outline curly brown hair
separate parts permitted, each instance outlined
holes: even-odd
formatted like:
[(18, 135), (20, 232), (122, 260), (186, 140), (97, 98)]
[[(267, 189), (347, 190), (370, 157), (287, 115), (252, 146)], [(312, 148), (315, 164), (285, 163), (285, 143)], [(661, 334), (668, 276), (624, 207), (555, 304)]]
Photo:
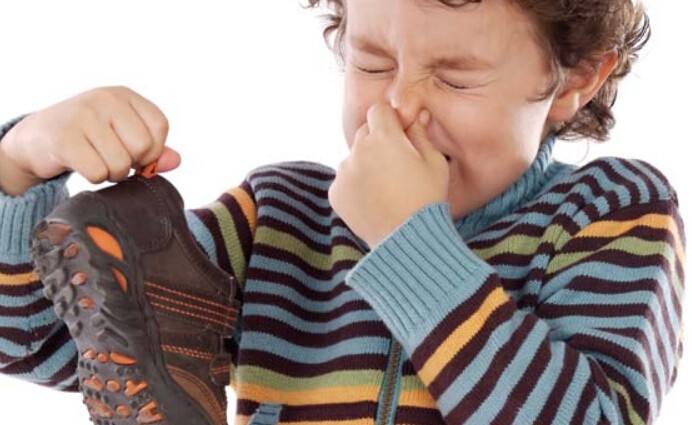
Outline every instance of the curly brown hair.
[[(518, 4), (531, 15), (536, 25), (540, 39), (551, 60), (553, 82), (546, 94), (547, 97), (559, 87), (564, 75), (563, 70), (577, 67), (586, 62), (595, 68), (598, 64), (598, 58), (604, 53), (615, 49), (619, 56), (613, 71), (594, 98), (581, 109), (572, 120), (563, 124), (555, 133), (563, 139), (589, 138), (604, 142), (615, 123), (612, 108), (616, 100), (618, 85), (621, 79), (628, 75), (640, 51), (650, 38), (651, 31), (648, 17), (642, 4), (632, 0), (509, 0)], [(342, 63), (344, 58), (344, 37), (346, 24), (344, 0), (307, 0), (306, 8), (325, 6), (330, 12), (322, 17), (326, 19), (323, 35), (328, 46)], [(469, 3), (479, 3), (483, 0), (434, 0), (452, 8), (462, 7)]]

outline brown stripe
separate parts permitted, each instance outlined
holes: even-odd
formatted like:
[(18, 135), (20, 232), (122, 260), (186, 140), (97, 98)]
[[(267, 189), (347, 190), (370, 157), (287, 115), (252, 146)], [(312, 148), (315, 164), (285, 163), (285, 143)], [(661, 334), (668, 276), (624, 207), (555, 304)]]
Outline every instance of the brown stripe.
[(580, 353), (570, 347), (566, 347), (563, 365), (558, 378), (551, 390), (550, 394), (537, 418), (548, 424), (555, 423), (558, 408), (574, 378), (579, 360)]
[(596, 397), (596, 393), (595, 386), (589, 383), (585, 387), (582, 393), (576, 408), (575, 412), (570, 421), (570, 425), (584, 425), (586, 422), (586, 413), (588, 408)]
[(18, 362), (12, 363), (5, 367), (0, 369), (0, 373), (12, 375), (17, 374), (22, 374), (31, 372), (47, 360), (52, 355), (59, 350), (66, 344), (74, 344), (70, 336), (66, 326), (59, 326), (57, 332), (49, 336), (35, 353), (29, 354)]
[(253, 320), (246, 320), (243, 324), (243, 331), (251, 331), (260, 332), (276, 336), (291, 343), (304, 347), (319, 348), (325, 348), (340, 342), (347, 341), (351, 339), (363, 337), (378, 337), (387, 338), (391, 337), (391, 333), (382, 322), (358, 322), (350, 324), (333, 331), (325, 333), (311, 333), (300, 331), (290, 326), (284, 322), (270, 318), (257, 316), (252, 318)]
[(11, 275), (16, 274), (25, 274), (31, 272), (33, 269), (33, 265), (31, 262), (25, 263), (14, 264), (9, 264), (0, 262), (0, 273), (5, 274)]
[[(660, 195), (657, 190), (650, 177), (646, 173), (635, 167), (631, 161), (627, 160), (625, 161), (621, 161), (621, 165), (625, 168), (629, 170), (642, 181), (647, 188), (651, 199), (660, 199)], [(640, 198), (641, 201), (641, 195)]]
[[(34, 280), (26, 284), (18, 285), (0, 285), (0, 295), (11, 297), (21, 297), (29, 295), (34, 295), (35, 292), (42, 289), (44, 287), (42, 282), (38, 280)], [(36, 298), (42, 297), (42, 295), (36, 295)]]
[(668, 198), (671, 194), (675, 193), (675, 190), (670, 183), (666, 176), (662, 174), (659, 170), (648, 162), (640, 159), (636, 161), (658, 178), (668, 191), (668, 193), (660, 193), (657, 189), (655, 192), (658, 196), (659, 200), (660, 199)]
[(342, 357), (321, 363), (305, 363), (295, 362), (273, 354), (258, 350), (240, 350), (238, 365), (257, 366), (289, 376), (294, 377), (314, 377), (337, 371), (360, 370), (374, 369), (375, 370), (385, 370), (388, 357), (384, 354), (371, 354), (353, 355)]
[(442, 394), (457, 378), (461, 371), (465, 370), (471, 361), (477, 357), (482, 350), (489, 342), (492, 337), (492, 333), (496, 330), (498, 326), (509, 319), (514, 309), (507, 303), (501, 306), (491, 314), (475, 336), (458, 352), (452, 358), (440, 371), (436, 379), (428, 385), (432, 394)]
[[(335, 309), (324, 312), (318, 312), (306, 310), (302, 308), (298, 305), (280, 296), (269, 294), (254, 292), (245, 292), (245, 304), (264, 304), (282, 308), (287, 311), (304, 320), (317, 323), (325, 323), (341, 317), (349, 313), (357, 311), (371, 311), (372, 309), (368, 303), (362, 300), (356, 300), (347, 302)], [(258, 316), (243, 317), (245, 323), (253, 319)]]
[(415, 350), (411, 358), (414, 364), (422, 366), (435, 351), (459, 325), (468, 320), (470, 316), (474, 314), (482, 304), (489, 294), (497, 288), (492, 274), (485, 283), (472, 295), (448, 314), (429, 334), (425, 339)]
[(495, 417), (491, 424), (496, 425), (511, 424), (515, 419), (521, 408), (541, 376), (545, 371), (551, 358), (550, 342), (544, 341), (539, 347), (531, 362), (508, 396), (508, 400), (503, 407)]
[[(633, 387), (627, 377), (623, 375), (619, 371), (608, 364), (602, 363), (601, 366), (604, 372), (613, 380), (617, 382), (624, 387), (629, 396), (631, 403), (638, 415), (644, 419), (646, 423), (650, 423), (651, 418), (650, 415), (651, 414), (650, 410), (651, 406), (648, 400), (640, 395)], [(621, 406), (627, 409), (627, 404), (623, 398)], [(651, 379), (656, 386), (658, 381), (656, 379)], [(657, 394), (659, 393), (659, 389), (657, 386), (656, 389)]]
[(315, 421), (328, 421), (349, 420), (374, 417), (377, 407), (375, 402), (362, 402), (324, 404), (314, 405), (302, 405), (298, 406), (284, 405), (281, 411), (281, 422)]
[(39, 313), (53, 307), (52, 303), (47, 299), (41, 298), (37, 299), (29, 304), (16, 307), (10, 307), (0, 306), (0, 317), (6, 318), (7, 317), (25, 317)]
[(235, 276), (236, 272), (232, 269), (226, 248), (222, 236), (219, 224), (214, 213), (209, 209), (201, 208), (199, 209), (191, 210), (209, 231), (212, 236), (216, 251), (216, 262), (221, 269)]
[[(478, 407), (478, 401), (486, 399), (494, 388), (500, 378), (506, 367), (512, 360), (532, 329), (536, 321), (528, 320), (530, 316), (526, 318), (511, 336), (509, 341), (497, 352), (484, 376), (478, 382), (474, 387), (450, 412), (446, 417), (449, 423), (465, 423)], [(442, 393), (435, 391), (434, 394), (438, 398)], [(448, 383), (452, 381), (452, 378), (447, 378)], [(458, 375), (458, 371), (464, 369), (458, 369), (454, 374)], [(467, 358), (467, 363), (470, 358)]]
[(400, 423), (420, 425), (426, 425), (443, 424), (445, 423), (439, 410), (437, 409), (433, 409), (409, 406), (398, 406), (394, 423)]
[[(293, 290), (308, 299), (321, 302), (330, 301), (340, 296), (345, 293), (355, 291), (344, 283), (339, 284), (329, 291), (317, 291), (310, 288), (302, 281), (283, 272), (265, 269), (253, 268), (252, 273), (253, 278), (257, 280), (273, 282), (271, 283), (284, 286)], [(325, 285), (329, 283), (325, 282)]]

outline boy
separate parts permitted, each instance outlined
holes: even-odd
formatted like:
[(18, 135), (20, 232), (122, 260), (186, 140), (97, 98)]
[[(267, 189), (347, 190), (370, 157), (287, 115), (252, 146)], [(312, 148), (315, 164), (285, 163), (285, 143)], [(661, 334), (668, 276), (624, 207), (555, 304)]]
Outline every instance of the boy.
[[(475, 3), (410, 0), (348, 0), (347, 4), (333, 2), (338, 47), (343, 42), (346, 70), (344, 132), (351, 151), (336, 173), (315, 163), (284, 163), (253, 170), (243, 183), (208, 208), (188, 212), (188, 225), (211, 259), (239, 281), (243, 310), (233, 352), (235, 389), (239, 399), (237, 422), (456, 423), (649, 423), (657, 416), (663, 395), (674, 381), (679, 354), (684, 238), (674, 190), (657, 171), (645, 162), (606, 158), (577, 169), (550, 159), (556, 135), (605, 138), (612, 123), (610, 109), (618, 79), (628, 72), (631, 58), (647, 33), (642, 16), (627, 2), (514, 2), (491, 0)], [(9, 252), (3, 274), (27, 278), (23, 296), (41, 284), (26, 274), (28, 227), (63, 200), (62, 179), (36, 184), (72, 169), (94, 181), (121, 181), (131, 168), (157, 159), (162, 172), (177, 165), (176, 153), (163, 147), (165, 132), (161, 115), (151, 103), (122, 88), (89, 92), (23, 119), (0, 142), (0, 187), (11, 195), (31, 191), (26, 198), (5, 199), (3, 223), (20, 222), (3, 240)], [(7, 373), (38, 363), (67, 345), (64, 326), (54, 332), (33, 330), (29, 355), (2, 357)], [(105, 402), (91, 412), (96, 423), (137, 423)], [(74, 363), (43, 378), (57, 387), (74, 382)], [(166, 405), (144, 411), (147, 420), (186, 423), (184, 418), (166, 416)], [(77, 111), (94, 104), (114, 129)], [(64, 116), (78, 118), (90, 137), (75, 133)], [(97, 399), (80, 379), (86, 400)], [(88, 352), (79, 352), (80, 361), (91, 360)], [(222, 421), (209, 413), (208, 423)]]

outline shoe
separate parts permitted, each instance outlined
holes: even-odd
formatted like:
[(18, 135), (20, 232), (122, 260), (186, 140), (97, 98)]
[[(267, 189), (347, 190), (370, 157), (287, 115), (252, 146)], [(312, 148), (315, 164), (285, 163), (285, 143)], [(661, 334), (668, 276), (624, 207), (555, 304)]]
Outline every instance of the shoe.
[(32, 255), (37, 272), (44, 284), (44, 295), (53, 302), (56, 314), (66, 323), (78, 349), (79, 356), (77, 369), (81, 391), (94, 425), (156, 424), (177, 425), (227, 425), (225, 386), (229, 383), (231, 361), (230, 346), (239, 306), (235, 298), (238, 284), (234, 278), (213, 264), (196, 243), (187, 226), (182, 199), (176, 189), (165, 179), (150, 170), (132, 176), (122, 182), (98, 191), (79, 193), (60, 205), (32, 230)]

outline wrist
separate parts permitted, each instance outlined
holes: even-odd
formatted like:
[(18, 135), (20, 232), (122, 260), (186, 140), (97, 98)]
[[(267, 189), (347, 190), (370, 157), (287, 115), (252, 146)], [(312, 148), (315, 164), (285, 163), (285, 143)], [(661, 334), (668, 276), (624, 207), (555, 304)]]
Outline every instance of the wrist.
[(17, 142), (13, 140), (17, 133), (12, 129), (4, 135), (0, 141), (0, 190), (10, 196), (17, 196), (22, 194), (31, 187), (43, 181), (43, 179), (34, 175), (16, 163), (7, 152), (7, 147)]

